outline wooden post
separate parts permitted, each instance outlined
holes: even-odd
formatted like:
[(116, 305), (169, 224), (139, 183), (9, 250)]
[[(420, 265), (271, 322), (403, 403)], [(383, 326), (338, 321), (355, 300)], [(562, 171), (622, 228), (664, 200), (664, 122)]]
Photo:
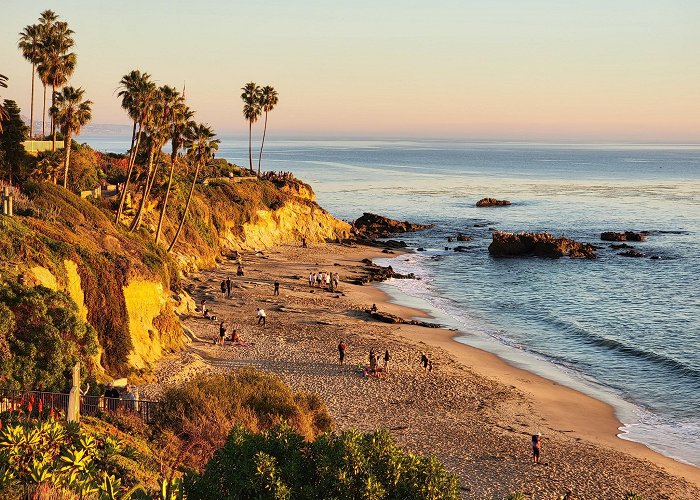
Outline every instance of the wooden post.
[(3, 208), (3, 215), (9, 215), (9, 187), (4, 185), (3, 190), (2, 196)]
[(80, 418), (80, 364), (78, 361), (72, 369), (72, 387), (69, 394), (69, 400), (66, 418), (68, 422), (79, 422)]

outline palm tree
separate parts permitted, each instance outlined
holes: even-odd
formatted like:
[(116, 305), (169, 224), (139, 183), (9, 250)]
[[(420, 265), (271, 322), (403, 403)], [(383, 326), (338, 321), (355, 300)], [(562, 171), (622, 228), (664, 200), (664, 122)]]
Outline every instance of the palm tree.
[(34, 24), (26, 26), (20, 34), (20, 38), (18, 42), (18, 47), (22, 52), (23, 57), (32, 64), (31, 93), (30, 126), (30, 138), (33, 138), (34, 112), (34, 97), (36, 66), (41, 60), (41, 25)]
[(278, 92), (271, 86), (266, 86), (261, 89), (260, 96), (260, 105), (265, 114), (264, 128), (259, 157), (258, 170), (257, 174), (260, 178), (261, 170), (261, 161), (262, 155), (266, 132), (268, 113), (274, 109), (278, 102)]
[[(4, 133), (3, 132), (2, 121), (3, 121), (9, 118), (9, 114), (2, 103), (0, 103), (0, 134)], [(0, 74), (0, 87), (7, 88), (7, 76)]]
[(134, 121), (134, 130), (138, 126), (135, 144), (134, 143), (132, 133), (132, 145), (130, 152), (127, 175), (121, 195), (120, 201), (115, 220), (115, 223), (118, 223), (122, 213), (130, 180), (134, 167), (137, 154), (139, 150), (144, 125), (148, 118), (152, 110), (157, 88), (154, 83), (150, 81), (150, 75), (147, 73), (142, 73), (138, 71), (133, 71), (123, 77), (120, 83), (121, 90), (118, 95), (122, 98), (122, 106)]
[(66, 141), (65, 146), (64, 174), (63, 187), (67, 189), (67, 183), (70, 160), (72, 133), (79, 135), (82, 126), (91, 120), (91, 110), (92, 102), (88, 100), (83, 100), (84, 92), (82, 88), (76, 88), (69, 86), (63, 88), (61, 92), (57, 92), (55, 96), (55, 103), (50, 112), (53, 119), (54, 125), (60, 125)]
[[(45, 56), (47, 42), (45, 41), (53, 29), (53, 25), (59, 17), (51, 10), (45, 10), (40, 14), (39, 23), (39, 28), (40, 44), (38, 57), (40, 62)], [(44, 71), (42, 72), (40, 68), (37, 68), (43, 87), (43, 100), (42, 123), (42, 140), (45, 136), (46, 100), (46, 94), (49, 83), (48, 72)]]
[(189, 157), (195, 164), (196, 168), (185, 207), (184, 212), (172, 241), (168, 249), (169, 253), (173, 248), (176, 243), (185, 221), (199, 172), (202, 166), (204, 166), (218, 148), (220, 140), (215, 139), (216, 135), (208, 125), (200, 124), (196, 124), (192, 129), (185, 143), (185, 147)]
[(187, 107), (184, 101), (184, 95), (182, 100), (174, 110), (172, 121), (171, 143), (172, 147), (171, 156), (171, 162), (168, 182), (164, 199), (155, 236), (156, 245), (159, 241), (163, 222), (171, 189), (173, 177), (179, 149), (190, 132), (196, 124), (191, 120), (195, 113)]
[(261, 115), (260, 98), (260, 87), (253, 82), (249, 82), (242, 88), (243, 92), (240, 98), (244, 101), (243, 113), (244, 117), (249, 123), (249, 149), (250, 171), (254, 172), (252, 161), (252, 124), (256, 122)]
[[(40, 75), (44, 74), (44, 79), (52, 86), (52, 107), (55, 106), (56, 91), (61, 87), (67, 83), (68, 79), (74, 71), (77, 63), (76, 53), (68, 52), (74, 43), (72, 36), (73, 32), (65, 22), (55, 22), (47, 33), (44, 33), (41, 50), (42, 56), (38, 67)], [(52, 151), (55, 151), (56, 133), (56, 124), (52, 122), (51, 126), (52, 140)]]

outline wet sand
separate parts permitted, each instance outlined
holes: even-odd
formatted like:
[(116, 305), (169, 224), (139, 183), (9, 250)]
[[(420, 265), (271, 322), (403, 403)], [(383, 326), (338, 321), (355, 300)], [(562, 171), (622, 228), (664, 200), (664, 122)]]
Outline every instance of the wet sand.
[[(375, 302), (380, 310), (406, 318), (424, 316), (422, 312), (390, 303), (388, 297), (376, 287), (351, 285), (346, 282), (365, 273), (361, 259), (385, 256), (375, 249), (324, 244), (307, 247), (284, 245), (260, 254), (241, 255), (246, 275), (235, 277), (235, 261), (190, 277), (196, 302), (206, 299), (208, 307), (226, 322), (229, 334), (235, 326), (249, 346), (218, 346), (213, 343), (219, 324), (194, 313), (183, 321), (195, 339), (184, 351), (161, 362), (157, 370), (159, 383), (141, 388), (145, 395), (155, 396), (162, 385), (175, 383), (201, 372), (218, 372), (249, 366), (276, 373), (294, 388), (319, 393), (327, 403), (337, 428), (390, 429), (399, 443), (419, 453), (434, 454), (459, 476), (463, 498), (502, 498), (519, 491), (533, 498), (557, 498), (571, 489), (574, 498), (621, 498), (630, 490), (649, 498), (700, 498), (700, 470), (655, 453), (644, 446), (616, 437), (620, 423), (609, 405), (503, 362), (497, 356), (454, 341), (454, 331), (377, 322), (366, 310)], [(389, 348), (391, 358), (385, 378), (363, 377), (357, 373), (358, 366), (367, 365), (370, 348), (381, 355)], [(337, 271), (342, 279), (339, 293), (308, 287), (308, 272)], [(540, 431), (543, 435), (542, 464), (532, 464), (530, 457), (530, 434)], [(234, 283), (232, 298), (222, 297), (218, 284), (229, 275)], [(337, 344), (342, 337), (348, 345), (345, 366), (338, 365)], [(425, 373), (419, 363), (422, 350), (433, 360), (434, 372)], [(267, 311), (267, 327), (257, 326), (256, 307)], [(280, 281), (280, 296), (273, 296), (273, 280)]]

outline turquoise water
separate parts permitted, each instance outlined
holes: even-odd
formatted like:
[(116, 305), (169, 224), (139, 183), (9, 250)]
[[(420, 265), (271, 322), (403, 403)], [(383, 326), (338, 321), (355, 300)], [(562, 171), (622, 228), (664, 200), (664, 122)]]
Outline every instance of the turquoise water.
[[(337, 216), (351, 221), (367, 210), (403, 220), (435, 224), (436, 228), (404, 237), (411, 247), (424, 247), (428, 250), (392, 260), (394, 268), (422, 276), (421, 281), (393, 281), (384, 286), (401, 302), (416, 301), (442, 322), (463, 332), (461, 341), (495, 352), (510, 361), (613, 403), (625, 425), (623, 437), (644, 443), (668, 455), (700, 466), (700, 285), (696, 277), (700, 259), (700, 146), (563, 145), (385, 141), (272, 141), (266, 147), (263, 169), (290, 170), (314, 186), (320, 204)], [(493, 228), (511, 231), (545, 231), (603, 245), (598, 260), (492, 259), (487, 250)], [(648, 241), (633, 245), (656, 260), (624, 258), (598, 240), (601, 231), (649, 230)], [(218, 155), (242, 165), (247, 160), (246, 140), (224, 140)], [(474, 202), (485, 196), (510, 199), (512, 207), (477, 209)], [(464, 233), (474, 237), (465, 253), (445, 249), (466, 243), (447, 243), (446, 236)], [(126, 150), (123, 139), (89, 139), (99, 149)]]

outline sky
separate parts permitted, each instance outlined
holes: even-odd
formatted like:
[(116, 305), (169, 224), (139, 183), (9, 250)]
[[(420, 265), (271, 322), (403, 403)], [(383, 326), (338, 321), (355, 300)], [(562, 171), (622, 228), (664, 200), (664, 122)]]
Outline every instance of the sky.
[[(93, 104), (93, 124), (128, 124), (128, 118), (115, 94), (120, 78), (134, 68), (149, 72), (157, 83), (186, 88), (187, 101), (199, 121), (211, 124), (220, 134), (247, 134), (247, 125), (242, 116), (241, 87), (248, 81), (277, 88), (280, 103), (269, 117), (269, 135), (391, 137), (464, 139), (646, 141), (700, 143), (700, 3), (696, 0), (373, 0), (333, 1), (291, 0), (238, 2), (219, 0), (56, 0), (52, 3), (17, 0), (0, 0), (0, 73), (9, 77), (9, 89), (0, 89), (0, 97), (17, 100), (25, 115), (29, 115), (31, 68), (17, 49), (18, 34), (24, 26), (34, 23), (43, 9), (52, 8), (75, 32), (78, 67), (69, 84), (83, 87)], [(40, 102), (41, 86), (37, 83), (36, 100)], [(35, 116), (40, 114), (40, 104), (35, 104)], [(258, 134), (263, 122), (254, 125)]]

